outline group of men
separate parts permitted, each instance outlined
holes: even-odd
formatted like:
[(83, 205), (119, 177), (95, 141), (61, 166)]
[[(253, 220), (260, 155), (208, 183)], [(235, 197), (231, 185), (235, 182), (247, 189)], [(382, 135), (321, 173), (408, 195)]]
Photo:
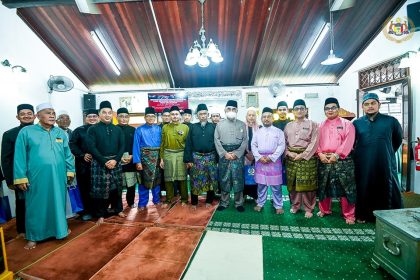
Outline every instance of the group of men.
[[(17, 233), (26, 234), (27, 249), (35, 248), (37, 242), (51, 237), (64, 238), (69, 234), (65, 216), (66, 188), (76, 175), (84, 206), (82, 219), (89, 220), (94, 216), (100, 224), (108, 214), (123, 217), (122, 186), (127, 188), (126, 200), (129, 206), (134, 207), (135, 185), (139, 185), (138, 211), (146, 210), (151, 190), (153, 203), (166, 208), (173, 200), (177, 189), (180, 194), (182, 207), (188, 204), (187, 176), (191, 177), (191, 206), (196, 210), (199, 195), (206, 192), (205, 207), (210, 207), (215, 197), (215, 191), (220, 187), (221, 193), (218, 212), (229, 208), (231, 191), (234, 193), (234, 206), (238, 212), (244, 212), (244, 161), (255, 167), (256, 211), (261, 211), (267, 199), (268, 186), (272, 188), (274, 213), (283, 214), (282, 184), (287, 186), (291, 203), (290, 211), (293, 215), (303, 208), (306, 218), (312, 218), (318, 194), (319, 200), (319, 218), (331, 214), (331, 198), (340, 198), (344, 220), (349, 224), (374, 220), (372, 212), (377, 209), (393, 209), (403, 207), (396, 171), (395, 152), (402, 143), (401, 126), (395, 118), (379, 113), (380, 102), (377, 94), (369, 93), (364, 96), (362, 105), (365, 115), (352, 123), (339, 116), (339, 101), (328, 97), (323, 108), (327, 119), (319, 125), (307, 118), (308, 111), (304, 100), (298, 99), (293, 103), (294, 121), (287, 119), (289, 109), (285, 101), (279, 102), (277, 108), (279, 119), (274, 121), (274, 111), (267, 107), (262, 110), (261, 118), (262, 126), (256, 125), (256, 112), (247, 114), (247, 123), (237, 119), (238, 102), (230, 99), (225, 106), (226, 119), (220, 120), (220, 113), (210, 116), (206, 104), (199, 104), (196, 110), (198, 123), (191, 123), (192, 110), (186, 109), (182, 121), (180, 107), (174, 106), (162, 112), (162, 123), (158, 126), (156, 110), (150, 106), (145, 109), (145, 124), (136, 129), (128, 124), (130, 115), (126, 108), (118, 108), (117, 113), (118, 126), (112, 123), (114, 113), (110, 101), (101, 102), (98, 110), (86, 110), (85, 124), (72, 131), (68, 129), (70, 118), (57, 118), (52, 105), (48, 103), (38, 105), (35, 112), (30, 104), (22, 104), (17, 107), (17, 115), (20, 125), (4, 133), (2, 145), (2, 169), (8, 186), (16, 191)], [(161, 187), (164, 183), (167, 199), (161, 204)], [(40, 122), (33, 126), (35, 115)], [(60, 126), (55, 126), (56, 119)]]

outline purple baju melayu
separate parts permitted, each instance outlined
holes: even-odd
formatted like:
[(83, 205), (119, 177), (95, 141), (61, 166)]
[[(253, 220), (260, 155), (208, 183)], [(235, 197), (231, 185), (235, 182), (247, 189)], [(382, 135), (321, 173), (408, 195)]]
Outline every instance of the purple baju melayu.
[[(255, 168), (255, 180), (258, 185), (258, 197), (257, 204), (261, 207), (265, 204), (267, 197), (267, 191), (269, 185), (272, 188), (273, 196), (273, 201), (275, 209), (281, 209), (283, 204), (281, 188), (282, 180), (282, 171), (281, 156), (285, 149), (285, 140), (283, 131), (273, 126), (263, 127), (256, 131), (253, 137), (251, 145), (252, 151), (256, 161)], [(262, 163), (260, 160), (264, 155), (271, 159), (271, 163)]]

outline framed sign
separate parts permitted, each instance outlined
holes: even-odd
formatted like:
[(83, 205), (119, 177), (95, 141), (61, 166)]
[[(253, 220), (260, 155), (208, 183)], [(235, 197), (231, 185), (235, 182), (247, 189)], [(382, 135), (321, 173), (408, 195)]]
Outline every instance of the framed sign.
[(247, 108), (252, 107), (258, 108), (259, 107), (258, 96), (258, 92), (249, 92), (247, 93), (246, 94), (246, 106)]
[(186, 95), (182, 95), (175, 93), (148, 93), (148, 102), (149, 106), (154, 108), (157, 113), (161, 113), (165, 108), (169, 108), (173, 106), (177, 106), (182, 110), (184, 110), (188, 108), (188, 96)]

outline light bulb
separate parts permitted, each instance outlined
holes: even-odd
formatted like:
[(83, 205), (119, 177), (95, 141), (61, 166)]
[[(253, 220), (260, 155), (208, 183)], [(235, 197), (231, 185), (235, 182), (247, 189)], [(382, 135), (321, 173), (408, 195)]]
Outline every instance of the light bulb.
[(208, 67), (210, 63), (209, 58), (208, 60), (207, 56), (202, 55), (198, 60), (198, 65), (203, 68)]

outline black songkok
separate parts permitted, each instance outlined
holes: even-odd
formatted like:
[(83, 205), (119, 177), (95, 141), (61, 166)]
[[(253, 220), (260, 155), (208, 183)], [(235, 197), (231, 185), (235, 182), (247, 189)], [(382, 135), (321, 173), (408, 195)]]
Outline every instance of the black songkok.
[(170, 112), (175, 111), (181, 112), (180, 111), (180, 110), (178, 106), (173, 106), (170, 108)]
[(267, 113), (273, 113), (273, 110), (271, 108), (267, 107), (265, 107), (262, 112), (262, 114)]
[(293, 107), (294, 109), (296, 106), (300, 106), (301, 105), (305, 106), (306, 109), (306, 104), (304, 100), (302, 99), (298, 99), (294, 102)]
[(123, 107), (121, 109), (120, 107), (117, 111), (117, 115), (122, 114), (122, 113), (129, 114), (128, 109)]
[(203, 111), (204, 110), (208, 111), (208, 109), (206, 105), (207, 104), (199, 104), (197, 107), (196, 113), (200, 112), (198, 111)]
[(106, 108), (108, 108), (112, 110), (112, 107), (110, 102), (108, 101), (103, 101), (100, 103), (99, 110)]
[(154, 114), (156, 114), (155, 109), (152, 107), (146, 107), (145, 111), (145, 115)]
[(280, 101), (277, 105), (277, 108), (284, 106), (288, 108), (288, 104), (284, 101)]
[(238, 108), (238, 106), (237, 101), (233, 100), (229, 100), (226, 105), (225, 107), (229, 107), (227, 106)]
[(326, 99), (325, 102), (324, 106), (326, 106), (328, 104), (332, 104), (332, 103), (336, 104), (338, 108), (340, 108), (339, 103), (337, 99), (333, 97), (330, 97)]
[(17, 113), (18, 113), (22, 110), (27, 109), (32, 111), (33, 113), (34, 111), (34, 109), (32, 105), (28, 104), (21, 104), (17, 106)]

